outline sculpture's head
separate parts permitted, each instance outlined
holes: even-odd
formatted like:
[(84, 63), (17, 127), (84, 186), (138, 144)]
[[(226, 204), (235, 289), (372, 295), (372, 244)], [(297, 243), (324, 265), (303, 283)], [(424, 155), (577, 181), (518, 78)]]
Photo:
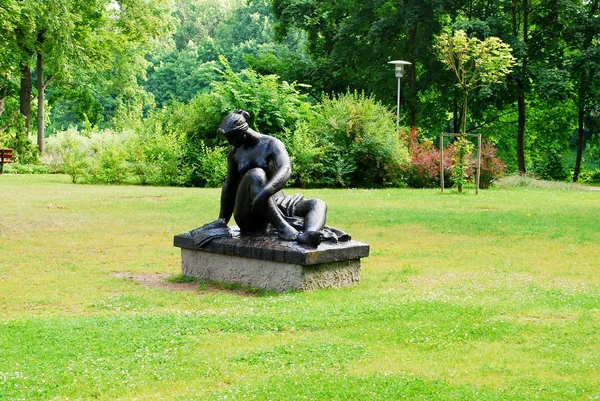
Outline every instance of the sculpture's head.
[(224, 118), (217, 131), (220, 134), (232, 145), (236, 147), (242, 146), (245, 140), (246, 133), (249, 128), (247, 120), (250, 116), (248, 112), (238, 109)]

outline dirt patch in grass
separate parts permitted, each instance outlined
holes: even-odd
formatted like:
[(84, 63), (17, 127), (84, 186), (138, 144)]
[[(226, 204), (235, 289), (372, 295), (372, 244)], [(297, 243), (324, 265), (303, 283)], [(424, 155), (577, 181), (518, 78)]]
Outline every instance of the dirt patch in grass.
[(242, 290), (223, 288), (217, 284), (194, 281), (186, 282), (171, 282), (168, 279), (174, 276), (168, 273), (142, 273), (120, 272), (112, 272), (110, 276), (133, 281), (144, 286), (163, 290), (174, 291), (181, 291), (194, 292), (200, 294), (213, 293), (220, 292), (236, 294), (242, 296), (253, 297), (258, 294)]
[(176, 291), (183, 291), (200, 292), (198, 282), (174, 283), (166, 280), (173, 275), (172, 274), (164, 273), (142, 273), (120, 272), (114, 272), (109, 274), (114, 277), (130, 280), (145, 286), (160, 289)]

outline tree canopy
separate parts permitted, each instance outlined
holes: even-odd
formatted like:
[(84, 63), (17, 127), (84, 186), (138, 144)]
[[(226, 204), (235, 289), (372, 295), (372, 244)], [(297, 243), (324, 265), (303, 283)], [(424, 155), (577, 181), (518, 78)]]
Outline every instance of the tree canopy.
[[(478, 132), (498, 146), (498, 153), (512, 171), (529, 171), (560, 179), (571, 174), (576, 181), (583, 169), (600, 168), (600, 159), (595, 158), (600, 117), (600, 31), (599, 0), (421, 0), (392, 0), (323, 2), (306, 0), (6, 0), (0, 4), (0, 137), (0, 144), (15, 147), (18, 155), (33, 154), (29, 133), (38, 129), (37, 145), (42, 149), (44, 137), (69, 126), (121, 129), (135, 124), (157, 109), (180, 107), (179, 102), (190, 103), (215, 89), (224, 77), (218, 72), (220, 55), (226, 58), (233, 74), (249, 68), (262, 75), (277, 75), (281, 81), (300, 83), (296, 87), (317, 103), (348, 92), (363, 92), (392, 109), (396, 102), (396, 80), (387, 61), (401, 59), (411, 63), (402, 82), (401, 122), (418, 130), (424, 138), (432, 138), (442, 131)], [(439, 58), (440, 45), (449, 46), (452, 38), (458, 38), (465, 47), (465, 70), (458, 58)], [(502, 42), (510, 47), (514, 63), (510, 58)], [(559, 168), (551, 167), (550, 159), (559, 161)], [(470, 119), (466, 119), (467, 95)]]

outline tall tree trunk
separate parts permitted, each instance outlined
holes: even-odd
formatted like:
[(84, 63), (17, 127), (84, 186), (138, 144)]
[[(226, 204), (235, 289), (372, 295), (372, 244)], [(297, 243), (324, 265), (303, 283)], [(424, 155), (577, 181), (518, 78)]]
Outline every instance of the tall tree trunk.
[[(517, 155), (518, 167), (521, 174), (526, 174), (524, 142), (526, 121), (526, 112), (525, 95), (528, 70), (528, 60), (527, 53), (522, 55), (521, 75), (518, 79), (517, 87), (518, 95), (517, 103), (518, 109), (517, 145)], [(522, 39), (525, 45), (528, 43), (528, 0), (523, 0), (521, 10), (518, 9), (518, 0), (512, 0), (512, 14), (513, 34), (517, 39), (519, 35), (519, 23), (520, 25), (519, 11), (522, 11)]]
[[(586, 98), (586, 94), (589, 89), (587, 86), (588, 74), (584, 71), (582, 71), (580, 77), (578, 96), (578, 132), (577, 147), (576, 160), (573, 177), (573, 182), (578, 182), (578, 179), (581, 172), (581, 166), (584, 143), (584, 119)], [(594, 17), (598, 10), (600, 1), (596, 0), (592, 3), (589, 15), (590, 19)], [(582, 51), (587, 49), (591, 46), (593, 39), (593, 35), (588, 35), (585, 40)]]
[(460, 134), (464, 135), (465, 133), (466, 135), (466, 128), (467, 112), (468, 108), (467, 104), (468, 94), (467, 90), (464, 90), (463, 95), (463, 101), (462, 108), (461, 121)]
[(4, 112), (5, 108), (5, 101), (7, 97), (7, 88), (3, 86), (0, 90), (0, 118)]
[(38, 147), (40, 154), (43, 154), (44, 148), (44, 102), (45, 98), (44, 91), (45, 91), (43, 74), (43, 56), (40, 50), (37, 54), (36, 72), (37, 76), (38, 104), (37, 117), (37, 139)]
[(26, 64), (21, 64), (20, 68), (21, 72), (20, 93), (20, 107), (19, 111), (25, 118), (25, 126), (27, 137), (29, 137), (31, 121), (31, 105), (32, 85), (31, 72), (30, 67)]
[(459, 122), (458, 121), (458, 104), (457, 100), (456, 91), (454, 90), (453, 119), (453, 133), (456, 133)]
[[(418, 29), (418, 20), (412, 28), (409, 33), (410, 52), (412, 65), (408, 69), (408, 73), (409, 89), (408, 93), (411, 94), (416, 92), (416, 70), (415, 59), (416, 48)], [(415, 97), (411, 95), (409, 98), (409, 123), (411, 127), (416, 127), (416, 101)]]
[(519, 172), (522, 174), (526, 173), (525, 159), (524, 152), (524, 136), (526, 121), (525, 95), (524, 90), (523, 83), (519, 81), (518, 88), (518, 119), (517, 142), (517, 155)]
[(578, 108), (578, 130), (577, 151), (576, 162), (574, 170), (573, 178), (573, 182), (577, 182), (580, 174), (582, 157), (584, 141), (584, 126), (583, 122), (584, 118), (584, 111), (583, 104), (580, 104)]

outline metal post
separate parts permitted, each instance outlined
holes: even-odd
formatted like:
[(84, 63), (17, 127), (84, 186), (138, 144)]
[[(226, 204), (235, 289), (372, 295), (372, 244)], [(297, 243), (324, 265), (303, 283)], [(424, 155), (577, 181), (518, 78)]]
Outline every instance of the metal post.
[(476, 194), (478, 194), (479, 189), (480, 185), (480, 181), (481, 163), (481, 153), (482, 149), (481, 142), (481, 134), (479, 134), (478, 137), (478, 158), (477, 165), (476, 190)]
[(397, 114), (396, 125), (396, 129), (398, 132), (399, 128), (399, 120), (400, 104), (401, 84), (401, 79), (402, 78), (398, 77), (398, 81), (397, 98), (397, 111), (396, 116)]
[(389, 61), (388, 64), (393, 64), (395, 67), (395, 75), (398, 79), (397, 92), (397, 99), (396, 126), (396, 130), (399, 131), (400, 108), (401, 90), (401, 79), (403, 76), (404, 71), (404, 67), (412, 64), (406, 61), (400, 60), (396, 60), (394, 61)]
[(440, 175), (441, 191), (443, 194), (444, 190), (444, 165), (443, 160), (444, 156), (443, 139), (443, 133), (440, 133), (440, 143), (439, 147), (440, 151)]

